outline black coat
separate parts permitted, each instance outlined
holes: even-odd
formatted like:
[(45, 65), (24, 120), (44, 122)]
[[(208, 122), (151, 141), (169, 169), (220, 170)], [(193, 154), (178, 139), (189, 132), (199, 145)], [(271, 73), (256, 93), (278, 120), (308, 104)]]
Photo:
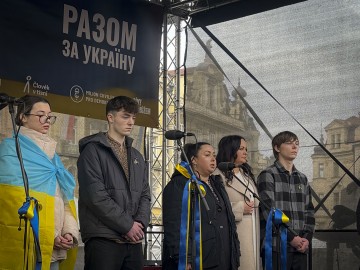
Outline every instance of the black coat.
[[(179, 243), (180, 237), (181, 210), (183, 190), (188, 179), (182, 175), (176, 170), (170, 182), (168, 183), (163, 192), (163, 222), (164, 228), (163, 257), (162, 268), (166, 270), (178, 269)], [(216, 203), (212, 197), (207, 194), (205, 197), (211, 211), (207, 211), (201, 202), (202, 245), (203, 257), (203, 269), (210, 268), (212, 269), (225, 270), (216, 268), (219, 265), (221, 244), (219, 229), (211, 222), (217, 213)], [(230, 244), (231, 256), (231, 269), (238, 269), (240, 253), (239, 242), (236, 231), (236, 226), (234, 216), (232, 212), (230, 202), (222, 182), (218, 176), (211, 176), (213, 179), (214, 187), (221, 196), (225, 204), (228, 218), (229, 230), (230, 239), (224, 241)], [(189, 248), (189, 253), (188, 258), (191, 259), (191, 242)]]
[(147, 228), (150, 218), (150, 192), (147, 173), (147, 169), (142, 155), (135, 149), (131, 147), (132, 139), (126, 136), (126, 144), (128, 156), (129, 174), (129, 180), (127, 180), (123, 169), (120, 163), (107, 140), (106, 136), (103, 132), (83, 138), (79, 143), (80, 153), (78, 161), (79, 203), (79, 215), (81, 235), (84, 242), (93, 237), (101, 237), (111, 239), (119, 239), (123, 240), (122, 235), (126, 234), (131, 228), (135, 220), (142, 223)]

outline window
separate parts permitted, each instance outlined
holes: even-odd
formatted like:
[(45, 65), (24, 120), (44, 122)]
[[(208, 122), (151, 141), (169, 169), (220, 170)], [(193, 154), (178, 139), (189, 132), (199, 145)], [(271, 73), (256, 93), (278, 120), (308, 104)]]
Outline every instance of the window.
[(210, 144), (212, 145), (216, 145), (217, 142), (216, 137), (214, 133), (211, 133), (209, 137), (210, 137), (209, 140)]
[(339, 167), (335, 162), (334, 164), (333, 171), (333, 175), (334, 177), (338, 177), (339, 175)]
[(334, 201), (334, 205), (338, 205), (340, 201), (339, 192), (334, 192), (333, 195)]
[(319, 172), (318, 177), (323, 178), (324, 176), (324, 163), (319, 163)]
[(332, 147), (335, 148), (340, 148), (340, 146), (341, 134), (333, 134), (332, 136), (331, 134)]
[(337, 148), (340, 148), (341, 140), (341, 134), (336, 134), (336, 138)]
[(71, 115), (69, 115), (68, 118), (67, 126), (65, 130), (66, 130), (66, 138), (67, 142), (71, 145), (74, 145), (78, 143), (77, 136), (77, 128), (76, 123), (77, 125), (77, 120), (75, 116)]

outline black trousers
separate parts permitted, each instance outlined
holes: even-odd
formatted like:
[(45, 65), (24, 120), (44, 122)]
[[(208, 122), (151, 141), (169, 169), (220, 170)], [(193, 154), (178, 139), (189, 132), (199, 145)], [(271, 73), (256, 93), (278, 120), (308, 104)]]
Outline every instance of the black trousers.
[(307, 254), (296, 252), (287, 252), (287, 269), (292, 270), (306, 270), (308, 269), (307, 264)]
[(115, 241), (104, 238), (92, 238), (85, 243), (85, 265), (84, 270), (143, 270), (144, 261), (143, 252), (141, 243), (137, 244), (125, 244), (116, 243)]
[[(297, 252), (287, 252), (287, 270), (306, 270), (308, 269), (307, 254), (305, 254)], [(281, 269), (281, 266), (278, 266), (277, 260), (278, 258), (278, 254), (280, 253), (274, 252), (272, 254), (272, 260), (273, 270)], [(261, 258), (262, 256), (262, 261), (263, 269), (265, 269), (265, 257), (264, 252), (262, 249)]]

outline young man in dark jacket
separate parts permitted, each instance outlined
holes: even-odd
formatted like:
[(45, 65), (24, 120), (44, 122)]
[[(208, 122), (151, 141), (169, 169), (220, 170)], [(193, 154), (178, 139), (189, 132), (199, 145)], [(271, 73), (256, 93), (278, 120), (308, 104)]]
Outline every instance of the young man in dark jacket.
[(119, 96), (109, 100), (106, 109), (106, 115), (109, 126), (108, 132), (103, 132), (83, 138), (79, 141), (80, 155), (78, 161), (79, 200), (79, 214), (81, 235), (85, 245), (85, 270), (102, 269), (114, 270), (125, 269), (143, 269), (143, 263), (142, 240), (150, 218), (150, 193), (146, 165), (142, 156), (132, 145), (132, 139), (128, 137), (134, 125), (138, 107), (137, 102), (131, 98), (123, 96)]

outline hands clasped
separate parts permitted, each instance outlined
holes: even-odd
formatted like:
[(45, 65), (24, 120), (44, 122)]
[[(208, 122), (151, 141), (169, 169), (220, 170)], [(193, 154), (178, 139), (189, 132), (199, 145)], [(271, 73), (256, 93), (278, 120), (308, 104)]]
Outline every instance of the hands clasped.
[(71, 249), (74, 245), (74, 242), (73, 237), (71, 234), (67, 233), (62, 236), (61, 235), (56, 237), (54, 240), (54, 249), (60, 249), (67, 250)]
[(135, 221), (132, 227), (128, 233), (124, 236), (127, 240), (132, 242), (136, 242), (143, 239), (144, 238), (144, 234), (143, 230), (144, 228), (142, 224), (136, 221)]
[(248, 202), (244, 202), (244, 214), (247, 215), (252, 215), (252, 214), (254, 210), (254, 201), (246, 201)]
[(290, 243), (290, 245), (294, 247), (297, 251), (302, 253), (306, 253), (309, 247), (309, 241), (305, 238), (303, 238), (299, 236), (295, 236), (293, 240)]

